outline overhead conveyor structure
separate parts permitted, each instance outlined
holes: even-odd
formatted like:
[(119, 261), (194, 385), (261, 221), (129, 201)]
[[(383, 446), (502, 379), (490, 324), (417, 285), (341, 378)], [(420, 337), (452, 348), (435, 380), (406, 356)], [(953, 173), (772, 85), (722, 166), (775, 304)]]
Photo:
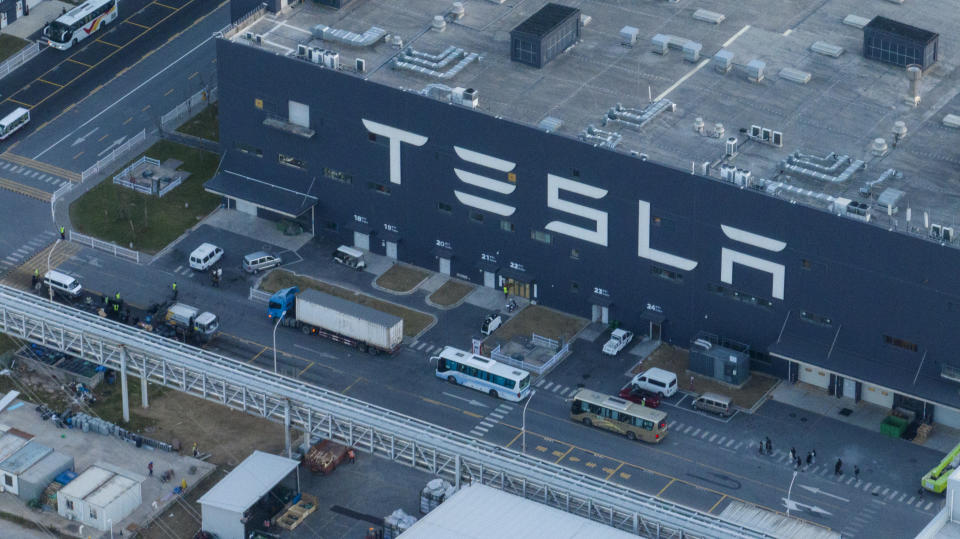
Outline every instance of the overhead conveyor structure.
[(157, 384), (283, 424), (289, 456), (291, 428), (309, 434), (311, 440), (329, 439), (447, 479), (455, 484), (480, 483), (640, 535), (654, 537), (719, 538), (766, 538), (772, 535), (553, 464), (439, 426), (212, 353), (56, 303), (16, 289), (0, 285), (0, 331), (121, 372), (124, 400), (124, 416), (128, 417), (126, 378), (129, 374), (141, 379), (143, 405), (147, 405), (147, 382)]

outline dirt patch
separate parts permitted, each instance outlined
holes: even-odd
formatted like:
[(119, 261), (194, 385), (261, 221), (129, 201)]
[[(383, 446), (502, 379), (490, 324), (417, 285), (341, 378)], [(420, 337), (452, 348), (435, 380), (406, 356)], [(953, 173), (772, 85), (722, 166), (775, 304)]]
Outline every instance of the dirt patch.
[(376, 284), (386, 289), (397, 292), (406, 293), (412, 291), (429, 276), (428, 272), (424, 270), (402, 264), (394, 264), (391, 268), (379, 276), (376, 280)]
[[(719, 393), (731, 397), (735, 405), (747, 409), (752, 408), (780, 379), (765, 374), (753, 372), (750, 378), (742, 388), (737, 388), (699, 374), (688, 372), (689, 360), (689, 351), (681, 348), (666, 344), (661, 344), (643, 363), (632, 370), (630, 374), (636, 374), (649, 368), (656, 367), (675, 373), (682, 389), (694, 392), (698, 394), (709, 392)], [(689, 385), (691, 376), (693, 377), (693, 386)]]
[(467, 295), (475, 289), (475, 286), (461, 281), (451, 279), (446, 282), (430, 295), (428, 300), (436, 305), (445, 306), (450, 306), (459, 302)]
[(385, 301), (341, 287), (307, 277), (295, 274), (286, 270), (274, 270), (261, 281), (260, 289), (272, 293), (285, 288), (296, 286), (302, 290), (312, 288), (404, 319), (404, 335), (408, 337), (416, 336), (433, 323), (434, 317), (428, 314)]
[(534, 333), (541, 336), (556, 340), (567, 342), (589, 322), (585, 319), (573, 316), (538, 305), (532, 305), (525, 308), (506, 322), (492, 335), (484, 341), (484, 347), (494, 347), (499, 343), (506, 343), (516, 337), (524, 337), (528, 338)]

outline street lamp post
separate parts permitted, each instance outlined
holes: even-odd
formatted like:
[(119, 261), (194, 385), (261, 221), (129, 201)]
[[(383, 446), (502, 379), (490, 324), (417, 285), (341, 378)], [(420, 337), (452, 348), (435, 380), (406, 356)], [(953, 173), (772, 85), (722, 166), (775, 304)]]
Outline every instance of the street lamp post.
[(794, 470), (792, 477), (788, 490), (787, 497), (787, 504), (786, 502), (787, 507), (786, 514), (789, 518), (792, 503), (790, 499), (791, 494), (793, 485), (796, 478), (797, 478), (798, 472)]
[(276, 374), (278, 372), (277, 359), (276, 331), (286, 313), (284, 310), (281, 314), (277, 321), (273, 330), (273, 350), (274, 370)]
[[(57, 239), (54, 244), (48, 253), (47, 266), (48, 274), (51, 269), (51, 257), (54, 250), (59, 243), (60, 243), (61, 239)], [(49, 298), (51, 302), (54, 300), (54, 291), (52, 287), (48, 285), (49, 294)]]
[(526, 432), (525, 427), (525, 419), (527, 407), (535, 394), (537, 390), (532, 390), (524, 405), (522, 412), (522, 432), (521, 436), (522, 440), (522, 451), (525, 455), (526, 450), (525, 435)]
[(113, 524), (112, 519), (108, 519), (107, 522), (110, 528), (110, 538), (113, 539)]

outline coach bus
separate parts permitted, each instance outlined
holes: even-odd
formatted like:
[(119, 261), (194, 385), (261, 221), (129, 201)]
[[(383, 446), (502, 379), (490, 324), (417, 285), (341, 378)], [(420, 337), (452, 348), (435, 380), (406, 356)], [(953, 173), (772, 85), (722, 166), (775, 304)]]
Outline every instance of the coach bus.
[(28, 109), (22, 107), (18, 107), (0, 120), (0, 140), (4, 140), (9, 137), (12, 133), (20, 129), (30, 121), (30, 114)]
[(667, 428), (665, 412), (646, 407), (615, 396), (610, 396), (586, 389), (581, 389), (572, 396), (571, 413), (572, 420), (625, 435), (630, 440), (638, 439), (650, 443), (660, 443), (666, 435)]
[(436, 362), (436, 376), (455, 384), (461, 385), (485, 392), (492, 396), (512, 401), (520, 401), (527, 397), (530, 391), (530, 376), (529, 372), (503, 364), (482, 356), (448, 346), (440, 352), (439, 356), (435, 356), (430, 359)]
[(92, 34), (100, 30), (116, 19), (118, 13), (117, 0), (87, 0), (86, 2), (64, 14), (43, 29), (42, 34), (46, 39), (48, 45), (61, 50), (67, 50)]

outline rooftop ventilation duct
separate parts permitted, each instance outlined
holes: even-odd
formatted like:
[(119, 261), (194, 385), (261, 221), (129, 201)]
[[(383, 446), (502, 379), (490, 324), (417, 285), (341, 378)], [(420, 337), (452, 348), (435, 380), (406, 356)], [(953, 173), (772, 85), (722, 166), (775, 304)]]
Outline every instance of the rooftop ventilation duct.
[(403, 51), (398, 59), (400, 61), (419, 65), (432, 70), (441, 70), (445, 68), (456, 59), (464, 56), (465, 53), (463, 49), (450, 46), (438, 56), (430, 55), (409, 48)]
[(446, 80), (454, 77), (464, 68), (469, 64), (479, 59), (479, 54), (475, 53), (469, 53), (445, 73), (406, 61), (411, 57), (405, 57), (405, 59), (396, 59), (392, 64), (395, 69), (399, 69), (411, 71), (437, 78)]
[(316, 38), (327, 41), (333, 41), (356, 47), (369, 47), (385, 36), (386, 32), (383, 28), (372, 26), (365, 32), (361, 34), (339, 29), (334, 29), (322, 24), (319, 24), (311, 28), (312, 35)]
[(619, 133), (607, 131), (596, 128), (592, 125), (589, 125), (580, 135), (581, 140), (600, 146), (612, 149), (615, 148), (620, 141), (622, 137)]
[(641, 109), (634, 109), (625, 107), (618, 102), (614, 107), (609, 109), (603, 121), (604, 127), (609, 122), (614, 122), (629, 127), (638, 129), (640, 128), (665, 110), (675, 110), (675, 104), (671, 101), (667, 99), (663, 99), (650, 103)]

